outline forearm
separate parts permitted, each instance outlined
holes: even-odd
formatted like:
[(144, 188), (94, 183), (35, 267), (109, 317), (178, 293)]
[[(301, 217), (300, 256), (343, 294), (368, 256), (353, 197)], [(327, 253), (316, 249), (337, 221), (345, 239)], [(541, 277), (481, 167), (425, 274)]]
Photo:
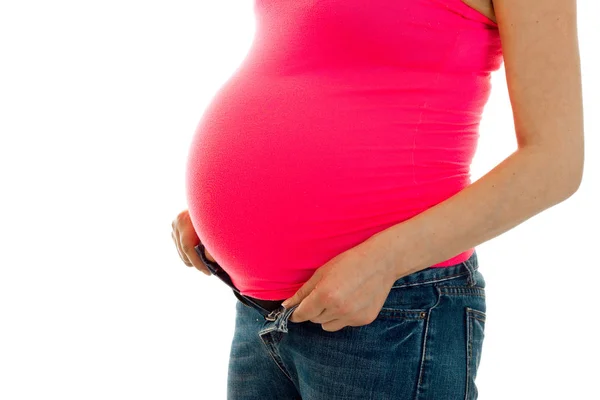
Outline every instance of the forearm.
[(520, 148), (484, 176), (457, 194), (408, 220), (381, 231), (370, 239), (378, 242), (390, 255), (391, 265), (397, 278), (426, 268), (453, 257), (466, 250), (489, 240), (509, 230), (544, 210), (564, 201), (576, 191), (579, 185), (580, 177), (558, 162), (559, 158), (552, 158), (548, 153), (536, 148)]

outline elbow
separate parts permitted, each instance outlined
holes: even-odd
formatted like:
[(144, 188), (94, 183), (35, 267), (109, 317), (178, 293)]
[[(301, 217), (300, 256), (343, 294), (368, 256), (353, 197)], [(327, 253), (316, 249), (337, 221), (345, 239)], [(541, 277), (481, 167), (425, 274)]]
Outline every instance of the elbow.
[(579, 187), (578, 186), (574, 188), (571, 187), (570, 186), (568, 190), (563, 191), (563, 195), (561, 199), (560, 198), (560, 202), (563, 202), (570, 198), (577, 192)]
[(576, 193), (579, 189), (581, 185), (582, 179), (582, 172), (581, 172), (574, 175), (573, 176), (567, 186), (566, 195), (565, 200), (569, 198)]
[(563, 157), (570, 161), (566, 163), (565, 168), (571, 173), (568, 174), (567, 185), (568, 198), (578, 191), (582, 183), (584, 171), (585, 149), (583, 135), (583, 131), (573, 146), (564, 146), (567, 148), (563, 150)]
[(570, 173), (567, 185), (568, 193), (568, 197), (570, 197), (579, 190), (583, 179), (584, 169), (584, 155), (583, 144), (575, 157), (573, 155), (574, 161), (570, 164), (572, 164), (571, 171), (571, 175)]
[(581, 141), (579, 146), (564, 146), (560, 149), (557, 149), (558, 146), (554, 146), (550, 149), (537, 149), (542, 151), (537, 153), (544, 159), (543, 164), (548, 172), (551, 185), (562, 187), (562, 199), (563, 201), (569, 198), (579, 190), (583, 179), (584, 167), (584, 148)]
[(580, 168), (573, 168), (573, 172), (565, 174), (563, 174), (565, 178), (563, 180), (563, 201), (566, 200), (575, 194), (579, 189), (581, 185), (583, 178), (583, 161)]

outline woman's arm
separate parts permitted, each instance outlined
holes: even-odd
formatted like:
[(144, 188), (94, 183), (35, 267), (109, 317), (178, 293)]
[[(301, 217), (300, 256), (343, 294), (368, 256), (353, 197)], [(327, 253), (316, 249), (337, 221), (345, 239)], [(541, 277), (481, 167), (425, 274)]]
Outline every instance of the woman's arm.
[(519, 149), (483, 177), (456, 195), (412, 218), (380, 232), (369, 239), (379, 242), (391, 255), (398, 278), (440, 262), (502, 234), (544, 210), (566, 200), (578, 189), (582, 178), (584, 158), (583, 115), (580, 61), (577, 34), (575, 0), (547, 0), (541, 1), (493, 0), (502, 43), (506, 75)]

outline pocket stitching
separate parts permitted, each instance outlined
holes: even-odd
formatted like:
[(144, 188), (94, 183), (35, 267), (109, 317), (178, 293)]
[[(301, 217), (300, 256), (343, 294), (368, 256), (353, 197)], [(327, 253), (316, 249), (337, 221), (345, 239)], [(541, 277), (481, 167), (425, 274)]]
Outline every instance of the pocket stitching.
[(382, 307), (382, 308), (376, 318), (378, 320), (380, 317), (387, 318), (409, 320), (421, 320), (425, 319), (430, 312), (439, 304), (441, 297), (441, 293), (438, 288), (434, 283), (432, 286), (435, 290), (435, 300), (434, 304), (429, 307), (425, 308), (415, 309), (399, 309)]
[(467, 306), (467, 311), (473, 315), (470, 315), (474, 318), (482, 320), (483, 320), (484, 323), (486, 318), (486, 313), (482, 311), (468, 307)]
[[(481, 323), (485, 324), (486, 313), (482, 311), (468, 307), (466, 307), (467, 351), (466, 379), (466, 383), (465, 400), (469, 400), (471, 393), (471, 366), (473, 359), (473, 319), (479, 320)], [(475, 375), (472, 380), (475, 381)]]
[(409, 320), (417, 320), (425, 318), (428, 311), (427, 309), (407, 310), (408, 309), (403, 310), (390, 308), (382, 308), (378, 316), (384, 316), (388, 318), (402, 319)]
[(471, 364), (472, 342), (472, 325), (470, 309), (471, 308), (467, 307), (466, 317), (467, 341), (467, 354), (466, 371), (465, 400), (467, 400), (470, 392), (470, 374), (471, 376), (470, 368)]
[(417, 285), (437, 283), (459, 278), (461, 277), (468, 276), (469, 272), (462, 272), (442, 277), (437, 277), (409, 282), (398, 285), (392, 286), (392, 289), (397, 288), (409, 287)]
[(472, 287), (448, 285), (438, 285), (438, 287), (443, 294), (450, 295), (461, 295), (485, 297), (485, 288), (476, 286)]

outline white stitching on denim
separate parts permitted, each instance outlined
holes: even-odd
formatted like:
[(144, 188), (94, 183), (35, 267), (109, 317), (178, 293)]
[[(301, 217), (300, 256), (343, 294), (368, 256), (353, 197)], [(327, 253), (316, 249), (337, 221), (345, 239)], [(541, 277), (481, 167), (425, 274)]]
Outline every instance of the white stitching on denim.
[(471, 378), (470, 376), (471, 372), (471, 365), (473, 354), (472, 350), (473, 344), (473, 320), (476, 319), (484, 324), (485, 322), (486, 313), (480, 310), (475, 309), (468, 307), (466, 307), (467, 342), (467, 374), (466, 389), (465, 400), (469, 400), (469, 394), (472, 389), (470, 384)]
[(469, 312), (470, 308), (466, 306), (465, 320), (466, 318), (466, 350), (467, 354), (466, 365), (466, 375), (465, 396), (465, 400), (468, 400), (470, 385), (469, 386), (470, 380), (470, 369), (472, 345), (471, 341), (472, 339), (472, 334), (470, 314)]
[(289, 319), (294, 311), (298, 308), (300, 304), (297, 304), (291, 307), (292, 308), (286, 309), (284, 308), (282, 312), (282, 317), (280, 321), (280, 331), (287, 333), (288, 332), (288, 328), (287, 327)]
[(391, 289), (417, 285), (422, 284), (440, 282), (455, 278), (456, 277), (464, 276), (469, 274), (469, 272), (461, 272), (463, 273), (459, 273), (447, 276), (440, 277), (436, 278), (432, 278), (424, 280), (408, 283), (394, 286), (393, 285)]
[(411, 309), (413, 310), (405, 309), (401, 309), (387, 308), (383, 307), (380, 311), (378, 317), (403, 319), (404, 320), (417, 320), (424, 319), (426, 315), (422, 315), (427, 313), (428, 309)]
[[(284, 374), (290, 381), (291, 383), (295, 385), (292, 379), (279, 363), (272, 352), (270, 351), (269, 347), (263, 339), (264, 338), (260, 337), (260, 340), (266, 348), (268, 353), (275, 363)], [(272, 330), (269, 330), (265, 332), (269, 332)], [(259, 332), (259, 336), (261, 336), (260, 334)]]
[(437, 294), (437, 300), (435, 304), (426, 311), (427, 313), (425, 324), (425, 328), (423, 340), (423, 345), (420, 364), (419, 371), (419, 377), (417, 386), (416, 391), (415, 400), (419, 400), (418, 399), (420, 395), (420, 390), (422, 383), (426, 351), (427, 347), (427, 339), (429, 322), (431, 317), (431, 310), (435, 309), (438, 305), (442, 297), (441, 293), (437, 286), (434, 286), (436, 290)]
[(485, 321), (486, 317), (486, 312), (475, 309), (469, 308), (469, 311), (472, 315), (472, 317), (482, 319)]
[(485, 288), (475, 286), (475, 287), (456, 286), (448, 285), (441, 285), (437, 287), (439, 287), (444, 294), (455, 295), (477, 296), (485, 298)]

